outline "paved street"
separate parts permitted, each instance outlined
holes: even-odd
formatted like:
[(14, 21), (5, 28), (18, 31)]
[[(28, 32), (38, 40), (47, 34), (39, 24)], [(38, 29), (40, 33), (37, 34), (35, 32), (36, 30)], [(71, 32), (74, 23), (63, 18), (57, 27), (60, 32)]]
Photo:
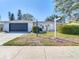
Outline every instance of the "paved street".
[(10, 40), (11, 40), (24, 34), (25, 33), (0, 33), (0, 45), (1, 45), (9, 41)]
[(53, 46), (50, 47), (46, 46), (48, 47), (41, 46), (43, 47), (35, 46), (37, 47), (33, 46), (23, 46), (25, 47), (21, 46), (22, 47), (18, 46), (14, 47), (16, 46), (1, 46), (0, 49), (0, 59), (79, 59), (79, 47), (77, 46), (70, 47), (68, 46), (69, 47), (63, 46), (55, 46), (57, 47)]

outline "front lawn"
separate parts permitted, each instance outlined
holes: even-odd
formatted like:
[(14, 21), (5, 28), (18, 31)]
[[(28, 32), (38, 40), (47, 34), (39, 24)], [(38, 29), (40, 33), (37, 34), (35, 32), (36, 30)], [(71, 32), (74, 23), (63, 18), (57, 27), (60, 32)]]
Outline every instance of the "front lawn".
[(79, 43), (79, 35), (72, 35), (60, 33), (57, 33), (57, 38), (65, 39), (66, 40), (74, 42)]
[(79, 45), (79, 39), (78, 41), (79, 37), (78, 35), (71, 35), (59, 33), (57, 33), (57, 38), (54, 38), (54, 33), (52, 32), (46, 32), (48, 33), (43, 33), (38, 35), (38, 36), (37, 38), (36, 34), (30, 33), (31, 34), (26, 34), (22, 36), (12, 40), (2, 45), (7, 46), (75, 46)]
[(38, 38), (36, 34), (32, 33), (23, 35), (24, 36), (19, 37), (8, 42), (2, 45), (8, 46), (6, 45), (13, 46), (38, 46), (39, 45), (40, 46), (47, 45), (51, 46), (49, 45), (53, 45), (53, 43), (51, 41), (47, 40), (48, 38), (53, 36), (53, 33), (51, 32), (46, 32), (48, 33), (43, 33), (38, 35)]

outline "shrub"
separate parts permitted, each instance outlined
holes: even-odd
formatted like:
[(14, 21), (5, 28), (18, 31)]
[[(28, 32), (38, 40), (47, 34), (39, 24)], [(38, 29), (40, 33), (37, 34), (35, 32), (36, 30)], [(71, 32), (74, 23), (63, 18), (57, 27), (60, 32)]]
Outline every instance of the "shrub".
[(32, 30), (33, 33), (38, 33), (42, 32), (42, 28), (38, 27), (39, 26), (34, 26)]
[(58, 31), (65, 34), (72, 34), (79, 35), (79, 25), (60, 25), (62, 26), (58, 26)]

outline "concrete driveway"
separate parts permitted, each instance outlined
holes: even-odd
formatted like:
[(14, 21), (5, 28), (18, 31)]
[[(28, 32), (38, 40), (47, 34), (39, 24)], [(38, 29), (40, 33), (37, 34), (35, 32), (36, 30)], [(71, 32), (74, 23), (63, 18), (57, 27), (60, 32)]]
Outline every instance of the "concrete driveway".
[(0, 33), (0, 45), (2, 45), (7, 42), (11, 40), (24, 34), (25, 33)]

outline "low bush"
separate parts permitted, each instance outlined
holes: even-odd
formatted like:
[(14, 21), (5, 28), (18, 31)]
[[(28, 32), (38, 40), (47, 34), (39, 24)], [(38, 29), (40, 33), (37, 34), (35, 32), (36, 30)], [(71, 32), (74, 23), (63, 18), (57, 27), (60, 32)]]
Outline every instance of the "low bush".
[(58, 26), (57, 30), (62, 33), (67, 34), (79, 35), (79, 25), (61, 25), (59, 26)]
[(33, 34), (34, 33), (38, 33), (42, 32), (42, 28), (38, 27), (39, 26), (34, 26), (32, 29)]

